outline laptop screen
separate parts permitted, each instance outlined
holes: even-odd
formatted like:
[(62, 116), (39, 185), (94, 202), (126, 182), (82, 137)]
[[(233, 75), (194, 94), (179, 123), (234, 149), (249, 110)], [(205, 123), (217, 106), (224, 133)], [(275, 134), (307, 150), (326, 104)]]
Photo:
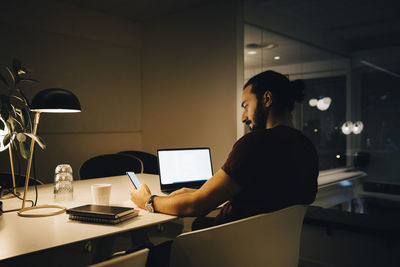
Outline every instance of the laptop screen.
[(174, 190), (183, 187), (194, 187), (199, 186), (212, 177), (213, 173), (212, 168), (210, 148), (185, 148), (183, 149), (162, 149), (158, 150), (158, 155), (161, 189), (164, 190)]

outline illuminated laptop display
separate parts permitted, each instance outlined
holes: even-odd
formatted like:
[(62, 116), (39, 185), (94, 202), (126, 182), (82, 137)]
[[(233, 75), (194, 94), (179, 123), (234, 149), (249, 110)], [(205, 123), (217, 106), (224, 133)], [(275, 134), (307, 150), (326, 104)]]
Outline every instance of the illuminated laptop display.
[(205, 182), (213, 176), (210, 148), (184, 148), (182, 149), (159, 149), (157, 152), (158, 156), (161, 191), (172, 191), (183, 187), (196, 188), (200, 187)]

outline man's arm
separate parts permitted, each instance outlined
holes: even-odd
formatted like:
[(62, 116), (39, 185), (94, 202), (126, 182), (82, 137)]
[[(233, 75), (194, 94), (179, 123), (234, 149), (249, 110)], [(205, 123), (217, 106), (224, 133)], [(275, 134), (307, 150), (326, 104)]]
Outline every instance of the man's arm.
[(167, 196), (171, 197), (177, 195), (186, 193), (190, 193), (196, 191), (197, 189), (188, 188), (184, 187), (184, 188), (179, 189), (172, 192)]
[[(184, 216), (201, 216), (205, 215), (227, 200), (231, 199), (235, 195), (240, 192), (241, 187), (221, 169), (198, 190), (187, 190), (187, 192), (181, 192), (164, 197), (156, 197), (153, 202), (156, 212), (164, 213), (173, 215)], [(145, 204), (151, 196), (151, 193), (146, 184), (142, 184), (139, 190), (132, 190), (131, 195), (131, 200), (141, 208), (144, 208)]]

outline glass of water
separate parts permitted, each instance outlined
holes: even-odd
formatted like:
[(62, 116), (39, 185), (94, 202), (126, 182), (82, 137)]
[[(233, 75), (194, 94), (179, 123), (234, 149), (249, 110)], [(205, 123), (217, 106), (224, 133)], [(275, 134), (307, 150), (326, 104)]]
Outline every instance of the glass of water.
[(68, 164), (61, 164), (56, 167), (55, 171), (54, 182), (54, 200), (57, 202), (68, 201), (72, 201), (73, 199), (73, 174), (71, 166)]

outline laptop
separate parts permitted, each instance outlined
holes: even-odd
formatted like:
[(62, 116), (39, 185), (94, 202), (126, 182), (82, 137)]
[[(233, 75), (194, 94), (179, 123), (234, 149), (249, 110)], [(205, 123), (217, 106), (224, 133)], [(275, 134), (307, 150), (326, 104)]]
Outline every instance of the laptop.
[(174, 191), (183, 187), (194, 188), (199, 188), (209, 179), (213, 176), (213, 171), (212, 166), (210, 148), (179, 148), (177, 149), (161, 149), (157, 150), (160, 182), (161, 191), (167, 193)]

